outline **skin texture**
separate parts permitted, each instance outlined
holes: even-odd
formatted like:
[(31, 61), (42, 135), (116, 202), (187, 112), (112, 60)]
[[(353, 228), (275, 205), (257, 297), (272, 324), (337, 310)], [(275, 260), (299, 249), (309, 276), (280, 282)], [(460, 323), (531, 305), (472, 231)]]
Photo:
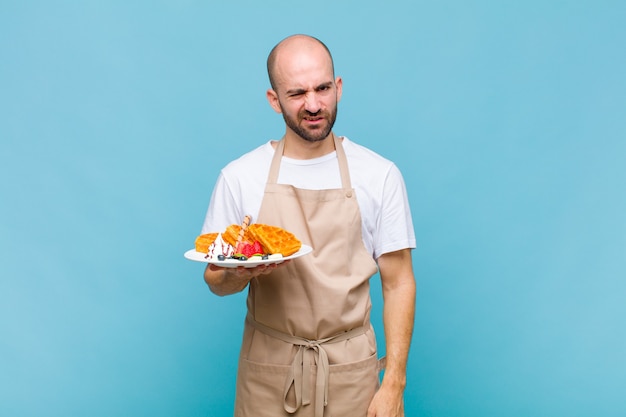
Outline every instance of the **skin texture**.
[(381, 278), (384, 303), (383, 316), (386, 344), (387, 365), (381, 386), (371, 402), (367, 417), (397, 417), (404, 416), (403, 394), (406, 383), (406, 369), (410, 343), (412, 335), (415, 309), (416, 286), (412, 266), (411, 249), (406, 249), (384, 254), (377, 259)]
[[(287, 38), (274, 48), (268, 60), (268, 68), (273, 87), (266, 94), (270, 106), (284, 118), (286, 126), (284, 156), (297, 159), (309, 159), (319, 157), (334, 151), (332, 129), (337, 112), (337, 105), (342, 95), (342, 79), (334, 75), (332, 58), (327, 49), (318, 41), (302, 34)], [(383, 380), (369, 407), (367, 417), (404, 417), (403, 395), (406, 384), (406, 367), (414, 320), (416, 289), (410, 248), (381, 255), (377, 260), (381, 278), (384, 303), (383, 318), (386, 343), (387, 365)], [(203, 277), (213, 293), (221, 296), (239, 292), (246, 288), (252, 278), (265, 274), (288, 263), (287, 261), (282, 264), (249, 268), (226, 269), (208, 265)]]

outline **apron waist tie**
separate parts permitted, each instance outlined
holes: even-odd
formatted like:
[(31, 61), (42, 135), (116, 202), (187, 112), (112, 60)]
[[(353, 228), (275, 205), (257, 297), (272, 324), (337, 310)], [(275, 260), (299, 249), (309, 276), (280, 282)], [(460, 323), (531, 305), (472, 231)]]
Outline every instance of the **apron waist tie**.
[[(322, 417), (324, 408), (328, 402), (329, 363), (327, 354), (322, 345), (330, 343), (335, 343), (347, 340), (366, 333), (367, 327), (361, 326), (323, 339), (313, 340), (290, 335), (279, 331), (259, 323), (248, 313), (246, 321), (256, 329), (270, 336), (299, 347), (292, 362), (290, 370), (287, 376), (284, 391), (284, 409), (289, 413), (295, 413), (300, 407), (311, 403), (310, 394), (310, 367), (313, 361), (317, 364), (317, 369), (315, 399), (315, 417)], [(295, 407), (287, 404), (287, 394), (293, 385), (295, 395)]]

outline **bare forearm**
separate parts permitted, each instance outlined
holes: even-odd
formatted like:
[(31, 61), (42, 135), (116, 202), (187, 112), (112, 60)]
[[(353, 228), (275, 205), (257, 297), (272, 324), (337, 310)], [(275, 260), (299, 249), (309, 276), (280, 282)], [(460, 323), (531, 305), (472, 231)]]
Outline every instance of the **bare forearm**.
[(413, 328), (415, 309), (416, 286), (412, 268), (411, 253), (409, 249), (382, 256), (379, 260), (384, 301), (383, 318), (385, 333), (387, 363), (383, 384), (390, 384), (404, 389), (406, 382), (406, 369)]
[(403, 400), (404, 392), (407, 382), (407, 364), (410, 344), (412, 336), (415, 311), (415, 302), (416, 286), (413, 274), (410, 248), (382, 255), (378, 260), (384, 300), (383, 315), (383, 320), (385, 331), (387, 364), (385, 372), (381, 386), (370, 403), (367, 417), (404, 417), (404, 405)]
[(407, 279), (400, 285), (385, 290), (383, 317), (385, 332), (387, 363), (383, 383), (399, 389), (404, 389), (406, 382), (406, 370), (409, 351), (413, 330), (413, 326), (415, 310), (415, 281)]

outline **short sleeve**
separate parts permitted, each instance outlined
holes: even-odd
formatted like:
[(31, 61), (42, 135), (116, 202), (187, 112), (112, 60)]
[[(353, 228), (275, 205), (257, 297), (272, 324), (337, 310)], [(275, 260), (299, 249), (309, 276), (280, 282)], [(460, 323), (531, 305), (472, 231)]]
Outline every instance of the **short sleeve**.
[(376, 259), (383, 254), (403, 249), (416, 247), (416, 242), (407, 192), (404, 180), (400, 171), (395, 164), (392, 164), (385, 179), (382, 192), (381, 207), (377, 222), (377, 231), (374, 237), (374, 255)]
[(212, 194), (203, 225), (202, 229), (202, 233), (219, 232), (225, 230), (228, 225), (239, 222), (238, 218), (242, 218), (239, 213), (238, 206), (235, 196), (228, 184), (228, 183), (222, 171), (218, 178)]

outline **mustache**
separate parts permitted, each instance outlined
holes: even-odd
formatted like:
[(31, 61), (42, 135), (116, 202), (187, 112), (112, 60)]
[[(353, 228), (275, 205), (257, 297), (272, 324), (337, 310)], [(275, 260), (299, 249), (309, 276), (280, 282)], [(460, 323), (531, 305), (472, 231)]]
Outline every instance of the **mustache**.
[(302, 118), (321, 117), (328, 118), (329, 114), (328, 112), (324, 110), (320, 110), (316, 112), (311, 112), (307, 110), (304, 110), (300, 112), (299, 117)]

